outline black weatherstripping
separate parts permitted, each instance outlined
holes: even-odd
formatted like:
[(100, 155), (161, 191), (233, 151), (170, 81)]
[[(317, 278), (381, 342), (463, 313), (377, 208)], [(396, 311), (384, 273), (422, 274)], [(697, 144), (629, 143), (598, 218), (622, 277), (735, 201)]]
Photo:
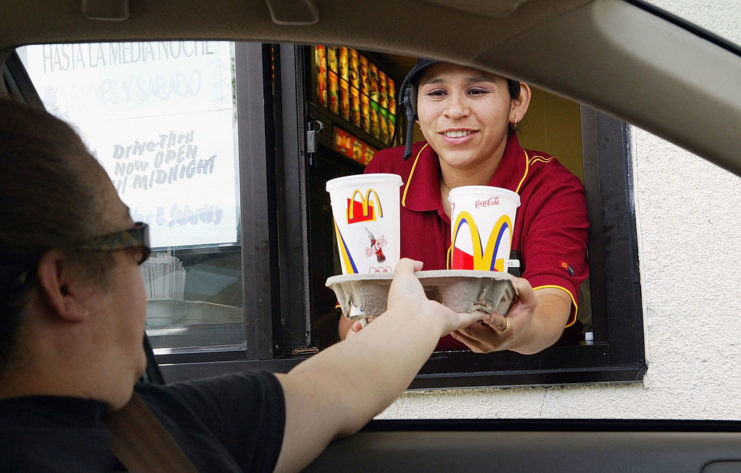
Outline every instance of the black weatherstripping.
[(737, 45), (714, 33), (695, 24), (643, 0), (623, 0), (628, 3), (655, 15), (680, 27), (736, 55), (741, 56), (741, 46)]
[[(44, 109), (44, 105), (32, 83), (16, 51), (10, 53), (2, 66), (2, 78), (11, 97), (22, 102), (39, 108)], [(0, 50), (0, 59), (3, 55)]]
[(379, 419), (370, 421), (361, 431), (365, 432), (388, 431), (517, 431), (539, 431), (548, 432), (571, 431), (604, 432), (741, 432), (741, 421), (719, 420), (686, 420), (664, 419), (542, 419)]

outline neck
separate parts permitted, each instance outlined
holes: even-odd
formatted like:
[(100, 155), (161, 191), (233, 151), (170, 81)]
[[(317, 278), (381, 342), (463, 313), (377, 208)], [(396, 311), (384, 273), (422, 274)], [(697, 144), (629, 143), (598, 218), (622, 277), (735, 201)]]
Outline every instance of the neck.
[(67, 396), (104, 401), (112, 409), (118, 409), (128, 401), (136, 380), (132, 378), (129, 383), (120, 375), (114, 376), (115, 367), (95, 346), (91, 346), (90, 340), (98, 340), (81, 324), (64, 323), (52, 317), (44, 316), (38, 309), (37, 300), (32, 296), (26, 316), (27, 321), (19, 330), (17, 335), (22, 342), (17, 345), (17, 353), (1, 373), (0, 388), (0, 399), (7, 398), (38, 395)]
[(441, 187), (448, 191), (457, 187), (463, 186), (480, 185), (489, 185), (489, 184), (501, 161), (501, 156), (495, 160), (490, 160), (479, 165), (463, 169), (450, 166), (441, 160), (440, 163), (441, 172), (440, 177), (441, 183)]
[(503, 147), (496, 154), (496, 159), (492, 158), (472, 165), (464, 168), (452, 166), (442, 159), (439, 159), (440, 169), (440, 188), (442, 204), (446, 215), (450, 216), (450, 204), (448, 200), (449, 191), (459, 186), (483, 185), (485, 186), (489, 184), (503, 158), (506, 142)]
[(467, 170), (461, 170), (450, 168), (446, 172), (443, 161), (441, 161), (440, 188), (441, 200), (445, 214), (450, 217), (451, 212), (450, 203), (448, 199), (450, 191), (457, 187), (475, 185), (489, 185), (492, 178), (501, 159), (501, 156), (494, 164), (493, 169), (489, 170), (488, 166), (484, 169), (477, 171), (467, 172)]

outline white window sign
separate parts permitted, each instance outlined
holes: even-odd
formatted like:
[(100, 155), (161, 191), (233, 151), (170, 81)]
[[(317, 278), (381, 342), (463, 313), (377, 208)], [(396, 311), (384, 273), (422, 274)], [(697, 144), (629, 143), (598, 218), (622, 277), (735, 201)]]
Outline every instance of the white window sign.
[(224, 42), (185, 41), (181, 42), (150, 42), (38, 45), (23, 48), (20, 54), (47, 110), (75, 125), (88, 146), (109, 174), (122, 199), (130, 208), (134, 219), (149, 222), (153, 247), (167, 247), (235, 243), (237, 239), (237, 155), (235, 142), (236, 112), (233, 95), (232, 44)]

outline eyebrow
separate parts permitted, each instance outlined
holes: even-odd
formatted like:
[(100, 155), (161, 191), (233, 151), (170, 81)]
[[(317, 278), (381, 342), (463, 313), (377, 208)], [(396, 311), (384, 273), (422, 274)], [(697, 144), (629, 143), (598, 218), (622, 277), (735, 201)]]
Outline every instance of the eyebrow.
[[(490, 82), (494, 82), (494, 78), (489, 78), (482, 76), (473, 76), (465, 78), (465, 83)], [(444, 78), (438, 77), (437, 78), (433, 78), (429, 80), (423, 81), (420, 85), (445, 83)]]

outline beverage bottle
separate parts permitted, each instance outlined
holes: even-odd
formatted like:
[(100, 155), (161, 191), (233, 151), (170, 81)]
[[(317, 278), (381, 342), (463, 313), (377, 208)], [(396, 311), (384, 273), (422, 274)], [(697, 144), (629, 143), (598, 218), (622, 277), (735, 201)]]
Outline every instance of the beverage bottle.
[(383, 252), (381, 247), (377, 243), (377, 241), (372, 233), (366, 228), (365, 228), (368, 234), (370, 241), (371, 248), (374, 252), (379, 263), (384, 262), (386, 258)]

